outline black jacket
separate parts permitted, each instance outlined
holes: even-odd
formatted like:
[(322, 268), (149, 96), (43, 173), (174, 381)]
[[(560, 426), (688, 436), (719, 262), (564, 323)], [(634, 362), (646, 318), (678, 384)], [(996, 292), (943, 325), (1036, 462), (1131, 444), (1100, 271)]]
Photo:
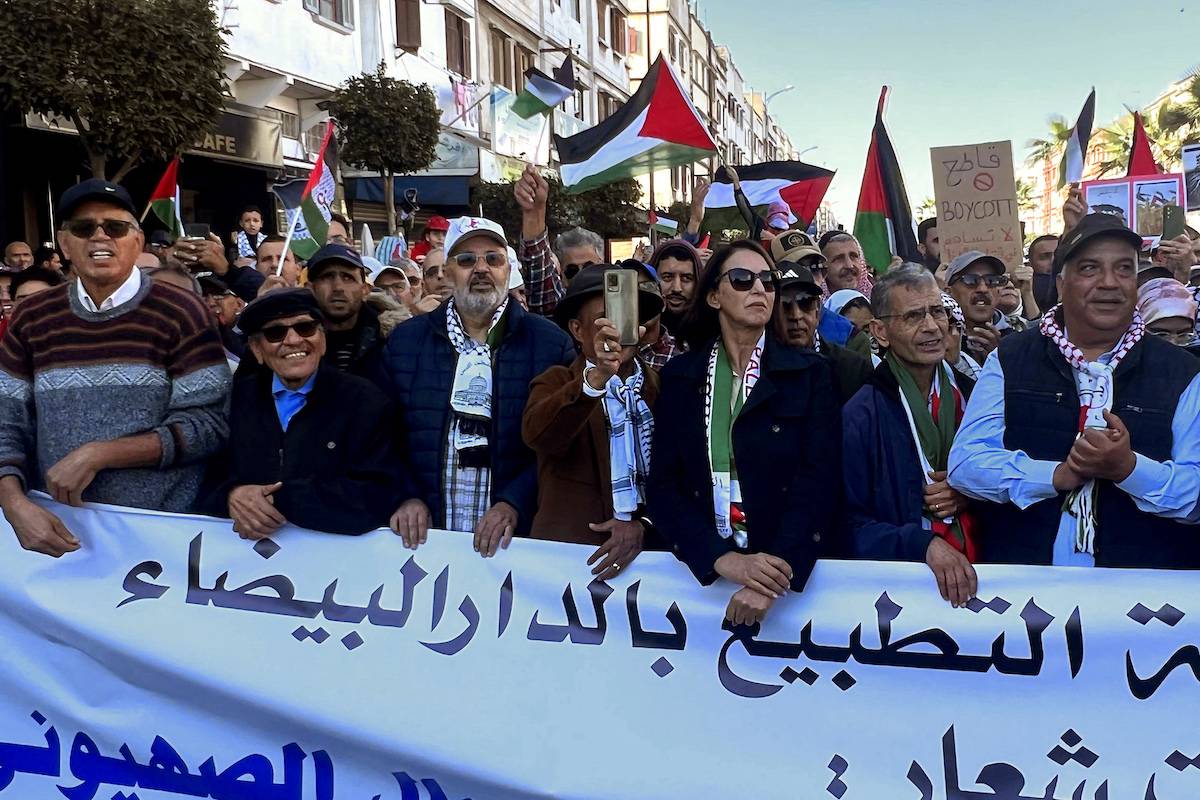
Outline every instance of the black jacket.
[(873, 370), (871, 360), (851, 350), (820, 338), (820, 352), (830, 361), (833, 372), (833, 378), (840, 405), (844, 406), (871, 378)]
[(286, 433), (282, 430), (271, 391), (273, 374), (265, 370), (234, 384), (231, 400), (231, 431), (226, 480), (210, 499), (209, 512), (228, 517), (228, 492), (238, 485), (284, 483), (274, 495), (275, 505), (291, 524), (331, 533), (360, 534), (386, 525), (390, 515), (409, 494), (396, 445), (393, 407), (384, 394), (370, 382), (322, 365), (305, 406), (292, 418)]
[[(786, 347), (769, 335), (759, 380), (734, 424), (733, 446), (749, 529), (749, 553), (764, 552), (784, 558), (793, 568), (792, 588), (801, 591), (818, 557), (840, 554), (835, 521), (839, 509), (841, 432), (840, 414), (829, 361), (812, 351)], [(736, 549), (732, 540), (717, 535), (705, 424), (705, 391), (711, 345), (674, 358), (661, 373), (661, 392), (655, 407), (655, 428), (648, 493), (649, 516), (680, 558), (705, 586), (717, 578), (713, 565), (719, 557)]]

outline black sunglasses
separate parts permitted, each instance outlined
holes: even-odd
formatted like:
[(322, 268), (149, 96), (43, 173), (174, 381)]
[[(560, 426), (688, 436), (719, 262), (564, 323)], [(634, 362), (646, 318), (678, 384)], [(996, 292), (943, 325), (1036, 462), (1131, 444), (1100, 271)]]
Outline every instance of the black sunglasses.
[(973, 289), (980, 285), (981, 282), (985, 283), (988, 288), (997, 288), (1002, 287), (1008, 284), (1009, 280), (1007, 275), (990, 275), (966, 274), (956, 277), (951, 283), (960, 282), (969, 288)]
[(592, 266), (595, 262), (591, 261), (587, 261), (582, 264), (568, 263), (563, 269), (563, 276), (568, 280), (572, 279), (585, 268)]
[(461, 268), (473, 268), (482, 257), (488, 267), (497, 267), (508, 263), (507, 254), (496, 251), (490, 251), (481, 257), (477, 253), (467, 252), (457, 254), (453, 257), (456, 264)]
[(97, 227), (101, 228), (106, 236), (116, 239), (125, 237), (129, 232), (137, 227), (136, 223), (124, 220), (114, 219), (96, 220), (88, 218), (68, 220), (62, 227), (74, 237), (84, 239), (90, 239)]
[(289, 331), (293, 330), (302, 338), (312, 338), (321, 327), (321, 323), (314, 320), (306, 320), (286, 325), (273, 325), (262, 328), (261, 333), (266, 340), (271, 343), (281, 343), (287, 336)]
[(741, 292), (747, 292), (751, 290), (756, 279), (762, 282), (764, 290), (771, 292), (775, 292), (775, 282), (779, 273), (773, 270), (764, 270), (760, 272), (754, 272), (745, 268), (735, 267), (722, 274), (718, 280), (718, 285), (721, 279), (728, 279), (731, 286), (734, 290)]
[(800, 293), (796, 294), (785, 294), (780, 297), (780, 302), (784, 307), (791, 306), (798, 306), (800, 310), (806, 313), (810, 313), (817, 308), (821, 300), (820, 296), (807, 293)]

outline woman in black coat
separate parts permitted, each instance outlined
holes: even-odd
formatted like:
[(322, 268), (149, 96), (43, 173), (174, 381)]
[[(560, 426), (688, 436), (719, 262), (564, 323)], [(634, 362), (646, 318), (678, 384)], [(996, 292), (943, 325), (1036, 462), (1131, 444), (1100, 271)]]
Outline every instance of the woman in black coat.
[(773, 602), (790, 588), (801, 591), (818, 556), (833, 554), (834, 521), (840, 494), (840, 416), (829, 363), (815, 353), (787, 347), (773, 339), (768, 329), (775, 300), (775, 276), (770, 258), (758, 243), (737, 241), (714, 254), (702, 275), (689, 325), (691, 351), (672, 360), (662, 372), (648, 490), (650, 517), (704, 586), (723, 576), (740, 587), (728, 604), (727, 618), (737, 624), (761, 622)]

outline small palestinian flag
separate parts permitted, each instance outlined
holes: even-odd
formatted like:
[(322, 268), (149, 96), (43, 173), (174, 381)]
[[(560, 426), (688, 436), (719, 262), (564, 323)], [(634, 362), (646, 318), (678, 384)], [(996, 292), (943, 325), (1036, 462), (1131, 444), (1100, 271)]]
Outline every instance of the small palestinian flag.
[(1093, 87), (1065, 144), (1062, 158), (1059, 167), (1058, 188), (1062, 188), (1069, 183), (1077, 183), (1081, 181), (1094, 119), (1095, 107), (1095, 90)]
[(568, 138), (555, 136), (563, 185), (568, 193), (575, 194), (620, 180), (675, 166), (690, 164), (715, 154), (717, 147), (670, 65), (660, 55), (644, 78), (634, 96), (612, 115), (597, 125)]
[(169, 164), (151, 196), (148, 205), (141, 218), (143, 221), (148, 213), (153, 211), (155, 215), (164, 225), (174, 238), (180, 237), (184, 231), (180, 215), (181, 208), (177, 176), (180, 157), (176, 156)]
[(883, 118), (889, 87), (883, 86), (877, 106), (877, 113), (863, 177), (854, 227), (854, 234), (861, 246), (867, 262), (875, 272), (883, 273), (888, 267), (894, 252), (906, 261), (919, 262), (921, 257), (916, 245), (916, 239), (911, 210), (897, 158), (886, 129)]
[(1140, 114), (1134, 111), (1134, 128), (1127, 172), (1127, 177), (1131, 177), (1160, 174), (1162, 171), (1155, 159)]
[[(736, 168), (742, 190), (755, 213), (764, 220), (772, 203), (784, 202), (791, 212), (806, 227), (812, 222), (835, 173), (830, 170), (796, 161), (769, 162)], [(705, 215), (700, 230), (710, 232), (745, 229), (746, 223), (735, 203), (733, 185), (725, 167), (721, 166), (716, 173), (705, 201)]]
[[(334, 121), (330, 118), (316, 162), (301, 195), (299, 215), (303, 217), (308, 236), (304, 238), (292, 237), (289, 247), (300, 259), (307, 260), (326, 244), (336, 188), (337, 146)], [(293, 217), (293, 227), (297, 223)]]
[(513, 102), (512, 112), (523, 119), (529, 119), (540, 114), (547, 114), (573, 94), (575, 90), (575, 79), (572, 59), (569, 53), (562, 65), (549, 76), (534, 68), (528, 69), (525, 73), (526, 85)]
[(649, 214), (649, 220), (651, 228), (655, 231), (672, 237), (678, 235), (679, 225), (678, 221), (665, 217), (661, 217), (655, 212), (652, 209)]

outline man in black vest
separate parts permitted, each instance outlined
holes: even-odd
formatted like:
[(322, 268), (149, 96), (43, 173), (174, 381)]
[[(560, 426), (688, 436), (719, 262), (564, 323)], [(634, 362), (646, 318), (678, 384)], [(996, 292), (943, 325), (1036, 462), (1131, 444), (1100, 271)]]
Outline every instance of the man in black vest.
[(1200, 568), (1200, 530), (1186, 526), (1200, 522), (1200, 362), (1146, 331), (1135, 310), (1137, 269), (1141, 238), (1113, 216), (1092, 213), (1064, 236), (1053, 260), (1061, 304), (1047, 312), (1039, 327), (1005, 338), (984, 365), (949, 458), (949, 483), (958, 491), (993, 504), (984, 508), (983, 562), (1150, 568)]

